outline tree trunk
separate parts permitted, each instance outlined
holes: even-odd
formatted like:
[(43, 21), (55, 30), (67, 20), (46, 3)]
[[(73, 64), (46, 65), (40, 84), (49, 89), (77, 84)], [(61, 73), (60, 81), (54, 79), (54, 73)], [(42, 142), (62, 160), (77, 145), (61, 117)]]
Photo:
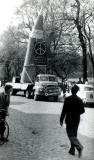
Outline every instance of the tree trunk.
[(92, 59), (91, 58), (92, 66), (93, 76), (94, 78), (94, 60)]
[(79, 34), (79, 38), (81, 45), (83, 56), (82, 64), (83, 66), (83, 81), (84, 83), (87, 79), (87, 52), (85, 39), (83, 33), (82, 35), (81, 27), (78, 23), (77, 21), (76, 23), (77, 29)]

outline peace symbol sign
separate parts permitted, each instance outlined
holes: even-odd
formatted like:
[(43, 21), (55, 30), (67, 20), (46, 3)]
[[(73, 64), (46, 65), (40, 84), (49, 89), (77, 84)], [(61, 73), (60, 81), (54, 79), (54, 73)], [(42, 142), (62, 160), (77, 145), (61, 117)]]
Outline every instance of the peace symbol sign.
[(46, 47), (45, 42), (37, 42), (35, 45), (35, 53), (39, 55), (44, 55), (46, 51)]

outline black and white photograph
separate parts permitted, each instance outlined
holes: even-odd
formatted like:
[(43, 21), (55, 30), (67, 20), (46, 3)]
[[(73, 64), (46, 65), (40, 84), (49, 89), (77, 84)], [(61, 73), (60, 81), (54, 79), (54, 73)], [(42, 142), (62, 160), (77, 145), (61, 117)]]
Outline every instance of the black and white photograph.
[(94, 0), (4, 0), (0, 2), (0, 160), (80, 160), (78, 159), (87, 160), (94, 160)]

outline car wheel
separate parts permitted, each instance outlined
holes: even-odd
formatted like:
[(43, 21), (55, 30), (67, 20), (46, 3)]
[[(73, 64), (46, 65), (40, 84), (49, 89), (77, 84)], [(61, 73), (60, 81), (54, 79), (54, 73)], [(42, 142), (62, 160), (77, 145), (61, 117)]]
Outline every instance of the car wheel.
[(54, 96), (54, 101), (57, 102), (58, 100), (58, 96)]
[(32, 90), (31, 93), (31, 98), (34, 98), (34, 90)]
[(13, 89), (11, 94), (14, 95), (16, 95), (17, 91), (14, 89)]
[(26, 96), (25, 94), (26, 98), (30, 98), (30, 94), (28, 90), (26, 92)]
[(34, 96), (34, 100), (37, 101), (38, 99), (38, 95), (36, 93)]
[(40, 98), (39, 97), (36, 93), (34, 96), (34, 100), (36, 101)]

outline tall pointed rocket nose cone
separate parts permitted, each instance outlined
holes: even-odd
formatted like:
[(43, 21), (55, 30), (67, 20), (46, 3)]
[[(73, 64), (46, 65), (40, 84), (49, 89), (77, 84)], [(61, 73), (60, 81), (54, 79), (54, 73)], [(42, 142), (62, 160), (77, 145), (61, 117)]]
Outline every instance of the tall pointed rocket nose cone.
[(23, 83), (32, 82), (32, 79), (34, 79), (36, 74), (35, 61), (34, 63), (35, 58), (34, 49), (34, 41), (35, 43), (37, 39), (37, 42), (44, 39), (43, 32), (43, 14), (42, 10), (41, 10), (36, 21), (36, 23), (35, 23), (33, 28), (30, 34), (29, 40), (27, 48), (26, 56), (25, 58), (24, 65), (21, 77), (21, 82)]
[(43, 30), (43, 15), (41, 13), (38, 18), (34, 27), (34, 29), (39, 30)]
[(30, 35), (31, 38), (42, 39), (43, 39), (43, 18), (42, 11), (41, 11), (38, 17), (34, 26)]

